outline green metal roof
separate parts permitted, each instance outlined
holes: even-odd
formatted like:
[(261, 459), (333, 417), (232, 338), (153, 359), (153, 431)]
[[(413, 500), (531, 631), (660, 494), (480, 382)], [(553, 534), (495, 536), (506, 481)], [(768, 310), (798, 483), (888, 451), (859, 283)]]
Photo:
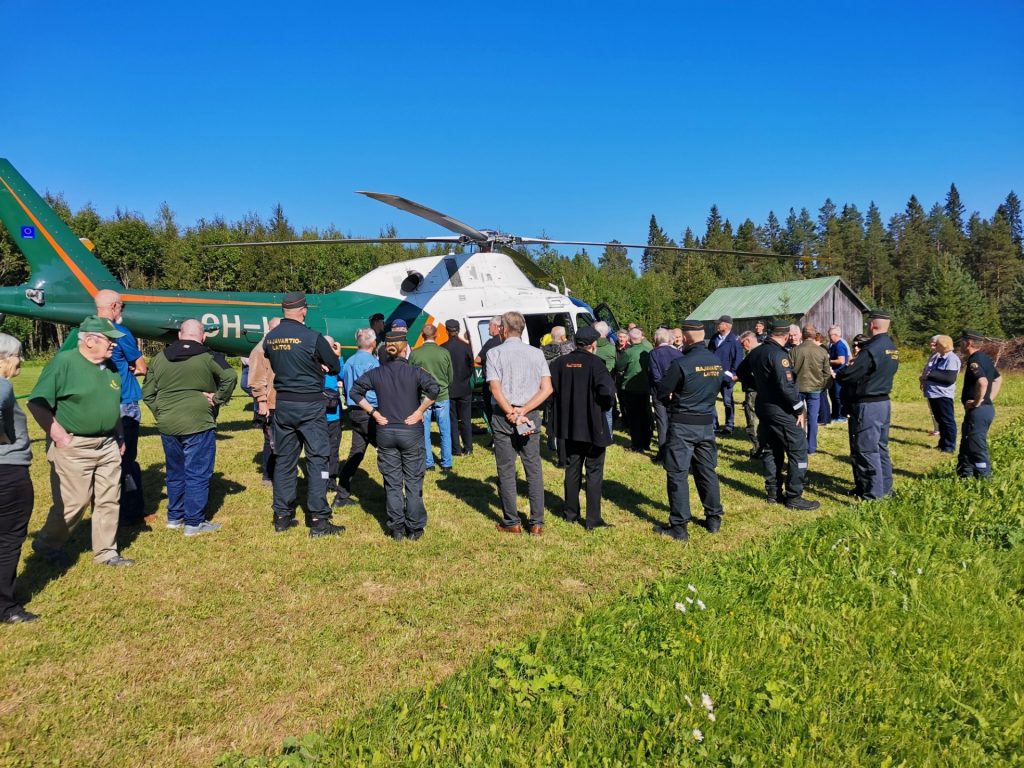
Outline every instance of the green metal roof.
[(712, 292), (691, 315), (694, 320), (714, 320), (723, 315), (731, 315), (734, 319), (743, 318), (770, 317), (776, 315), (802, 315), (808, 312), (836, 282), (840, 282), (851, 297), (865, 311), (868, 307), (839, 276), (830, 276), (811, 279), (747, 286), (720, 288)]

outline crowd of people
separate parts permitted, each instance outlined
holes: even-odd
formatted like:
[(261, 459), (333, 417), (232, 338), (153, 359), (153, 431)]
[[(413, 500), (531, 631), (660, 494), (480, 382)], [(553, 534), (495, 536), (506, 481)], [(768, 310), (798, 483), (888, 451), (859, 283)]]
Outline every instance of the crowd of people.
[[(564, 470), (564, 518), (591, 531), (612, 527), (601, 515), (605, 456), (617, 418), (629, 434), (629, 450), (647, 453), (655, 439), (653, 461), (664, 465), (670, 516), (655, 532), (685, 542), (691, 521), (717, 534), (724, 514), (717, 470), (717, 440), (737, 429), (735, 384), (741, 383), (751, 457), (761, 462), (767, 502), (810, 511), (820, 505), (804, 496), (809, 457), (816, 452), (819, 424), (846, 423), (854, 478), (850, 494), (864, 500), (884, 498), (894, 490), (889, 452), (890, 394), (900, 360), (886, 311), (870, 312), (867, 335), (856, 335), (849, 346), (836, 326), (825, 337), (814, 328), (769, 319), (738, 335), (729, 316), (721, 316), (710, 339), (701, 320), (655, 330), (653, 345), (635, 324), (614, 333), (604, 321), (578, 329), (571, 341), (565, 327), (555, 326), (539, 347), (524, 342), (525, 316), (515, 311), (491, 319), (488, 340), (475, 358), (458, 320), (446, 320), (441, 344), (439, 328), (427, 323), (413, 349), (405, 322), (376, 314), (355, 335), (356, 352), (343, 362), (339, 343), (306, 325), (306, 296), (295, 291), (284, 296), (281, 313), (245, 361), (242, 386), (253, 399), (254, 417), (264, 432), (263, 481), (273, 489), (272, 526), (279, 534), (297, 526), (298, 460), (305, 453), (306, 501), (310, 537), (337, 536), (346, 530), (332, 519), (334, 511), (353, 504), (352, 478), (372, 444), (385, 491), (387, 531), (394, 540), (419, 540), (428, 523), (422, 492), (425, 474), (436, 469), (431, 424), (439, 425), (441, 474), (453, 472), (453, 458), (473, 454), (472, 398), (474, 370), (479, 369), (484, 383), (483, 410), (493, 446), (502, 519), (495, 526), (501, 534), (543, 536), (546, 512), (540, 437), (545, 428), (556, 465)], [(201, 322), (184, 320), (175, 339), (147, 364), (130, 330), (121, 324), (122, 299), (114, 291), (99, 291), (95, 308), (41, 373), (27, 407), (45, 434), (53, 503), (32, 547), (40, 557), (64, 567), (72, 562), (64, 546), (90, 506), (93, 562), (118, 568), (133, 564), (117, 550), (118, 528), (145, 520), (137, 449), (142, 401), (154, 415), (166, 459), (167, 527), (192, 538), (218, 531), (209, 507), (219, 409), (232, 397), (238, 377), (223, 355), (207, 347)], [(14, 598), (15, 574), (35, 499), (29, 471), (32, 456), (25, 415), (14, 399), (10, 379), (19, 373), (23, 352), (17, 339), (0, 333), (0, 621), (13, 624), (37, 619)], [(991, 477), (987, 439), (1002, 378), (981, 348), (982, 335), (968, 329), (961, 336), (964, 377), (961, 398), (965, 412), (956, 471), (960, 477)], [(936, 336), (920, 381), (942, 452), (953, 452), (957, 436), (953, 402), (961, 362), (949, 336)], [(517, 462), (522, 463), (528, 487), (525, 521), (518, 505)], [(689, 482), (692, 473), (704, 517), (691, 516)], [(340, 460), (342, 424), (347, 420), (352, 437), (348, 456)]]

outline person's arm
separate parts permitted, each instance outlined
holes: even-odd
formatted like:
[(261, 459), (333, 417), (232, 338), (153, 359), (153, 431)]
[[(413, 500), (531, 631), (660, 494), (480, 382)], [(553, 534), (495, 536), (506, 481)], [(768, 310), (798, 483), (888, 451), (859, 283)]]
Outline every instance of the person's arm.
[(550, 374), (541, 378), (538, 390), (530, 400), (519, 409), (519, 417), (516, 421), (521, 422), (526, 420), (526, 415), (539, 407), (549, 398), (553, 391)]
[(405, 424), (411, 426), (422, 422), (425, 411), (435, 402), (440, 390), (440, 388), (434, 377), (422, 369), (416, 369), (418, 377), (418, 388), (421, 395), (421, 401), (418, 408), (404, 420)]
[(157, 412), (157, 387), (156, 383), (157, 375), (157, 371), (153, 369), (149, 369), (145, 378), (142, 384), (142, 389), (143, 401), (155, 417), (159, 418)]
[(218, 385), (216, 393), (212, 393), (213, 405), (225, 405), (230, 399), (237, 383), (237, 374), (233, 369), (219, 353), (211, 357), (211, 370)]
[(870, 375), (874, 361), (867, 347), (864, 347), (852, 362), (836, 374), (836, 378), (840, 383), (844, 387), (857, 384)]
[(989, 388), (989, 378), (982, 376), (977, 378), (976, 383), (975, 392), (973, 398), (968, 400), (964, 404), (966, 409), (972, 409), (981, 405)]
[(676, 390), (678, 385), (683, 377), (682, 367), (673, 363), (663, 375), (658, 383), (657, 394), (661, 400), (666, 400), (670, 398)]
[(831, 367), (837, 368), (845, 365), (849, 357), (849, 354), (842, 354), (845, 350), (845, 344), (836, 344), (836, 357), (829, 360)]
[(991, 390), (989, 396), (990, 401), (994, 402), (996, 399), (1001, 389), (1002, 383), (1002, 378), (997, 369), (996, 371), (996, 375), (992, 383)]
[(372, 369), (363, 373), (353, 384), (351, 394), (351, 399), (355, 402), (358, 407), (373, 418), (379, 426), (385, 426), (389, 423), (387, 418), (376, 409), (366, 398), (366, 393), (374, 388), (373, 375), (374, 371), (379, 369)]
[(73, 434), (66, 431), (55, 418), (55, 413), (47, 401), (41, 398), (34, 398), (27, 403), (28, 407), (34, 418), (43, 431), (58, 448), (65, 448), (70, 445)]
[(827, 351), (822, 357), (822, 365), (823, 387), (827, 388), (832, 375), (831, 367), (829, 357)]
[(15, 399), (12, 386), (8, 380), (0, 378), (0, 445), (8, 445), (14, 443), (16, 438), (14, 424), (13, 413), (15, 405)]
[(318, 334), (315, 348), (317, 356), (326, 373), (333, 375), (337, 375), (341, 370), (339, 357), (334, 351), (330, 344), (322, 334)]
[(249, 384), (251, 394), (256, 401), (257, 412), (262, 416), (267, 416), (269, 412), (269, 395), (271, 387), (271, 370), (265, 355), (260, 348), (259, 353), (254, 352), (250, 357)]

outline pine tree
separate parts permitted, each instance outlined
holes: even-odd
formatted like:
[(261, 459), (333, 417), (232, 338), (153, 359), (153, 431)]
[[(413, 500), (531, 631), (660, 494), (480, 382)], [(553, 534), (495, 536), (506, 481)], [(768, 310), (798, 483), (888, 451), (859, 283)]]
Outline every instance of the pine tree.
[[(614, 273), (624, 273), (627, 271), (632, 272), (632, 265), (628, 258), (627, 249), (613, 245), (607, 245), (599, 258), (598, 265), (601, 270), (605, 270)], [(612, 243), (618, 243), (619, 241), (613, 239)]]
[(964, 233), (964, 225), (963, 216), (965, 211), (965, 207), (962, 203), (957, 189), (955, 184), (951, 184), (949, 191), (947, 194), (943, 210), (948, 220), (962, 236)]
[(925, 212), (915, 195), (911, 195), (904, 213), (891, 219), (889, 234), (894, 244), (894, 263), (902, 288), (919, 285), (930, 256), (934, 251), (930, 242)]
[(828, 197), (819, 211), (817, 226), (818, 240), (818, 258), (821, 263), (817, 266), (831, 274), (843, 274), (845, 266), (840, 249), (838, 248), (839, 232), (839, 224), (836, 214), (837, 207)]
[(842, 275), (851, 285), (856, 285), (859, 276), (865, 272), (863, 247), (864, 241), (864, 219), (855, 205), (845, 204), (837, 221), (836, 254), (836, 268), (829, 273)]
[(1024, 229), (1022, 229), (1021, 202), (1015, 192), (1011, 190), (1003, 204), (998, 209), (1009, 224), (1013, 241), (1018, 247), (1022, 247), (1022, 234), (1024, 234)]
[(1005, 331), (1012, 336), (1019, 336), (1024, 335), (1024, 272), (1017, 279), (1008, 293), (1002, 313), (1002, 321)]
[(919, 301), (907, 303), (913, 304), (914, 314), (909, 320), (909, 331), (906, 338), (911, 342), (922, 342), (934, 334), (956, 335), (962, 328), (969, 327), (996, 334), (1002, 331), (997, 327), (993, 328), (987, 301), (978, 286), (956, 256), (942, 254), (932, 256), (924, 271), (924, 278), (921, 288)]
[(765, 224), (758, 228), (758, 239), (762, 249), (772, 253), (781, 253), (782, 249), (782, 229), (778, 219), (774, 212), (770, 210)]
[(657, 246), (663, 246), (672, 244), (666, 233), (657, 223), (656, 216), (652, 213), (649, 225), (649, 232), (647, 242), (648, 247), (644, 249), (641, 259), (641, 272), (645, 273), (659, 266), (661, 256), (664, 252), (658, 250)]
[(897, 296), (898, 285), (891, 258), (891, 245), (882, 222), (880, 212), (873, 200), (869, 206), (863, 248), (863, 260), (865, 271), (856, 284), (865, 289), (877, 305), (892, 305)]
[(1022, 264), (1018, 247), (1013, 243), (1010, 224), (1004, 216), (1002, 205), (991, 221), (985, 221), (973, 216), (970, 223), (970, 238), (969, 251), (973, 274), (987, 297), (994, 300), (998, 306), (1002, 306), (1005, 297), (1021, 272)]

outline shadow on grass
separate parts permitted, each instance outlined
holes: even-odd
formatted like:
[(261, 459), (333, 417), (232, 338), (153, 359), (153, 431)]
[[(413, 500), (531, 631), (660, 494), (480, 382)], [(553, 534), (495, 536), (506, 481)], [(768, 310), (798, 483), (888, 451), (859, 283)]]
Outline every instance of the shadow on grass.
[(500, 513), (500, 500), (497, 493), (496, 477), (490, 477), (485, 480), (459, 475), (453, 472), (438, 478), (436, 482), (437, 488), (468, 504), (471, 508), (493, 522), (498, 523), (502, 522), (502, 517)]
[(652, 499), (615, 480), (605, 478), (603, 485), (602, 497), (620, 508), (624, 511), (640, 519), (659, 526), (665, 523), (665, 519), (660, 519), (652, 515), (642, 507), (653, 507), (668, 514), (669, 509), (666, 503)]

